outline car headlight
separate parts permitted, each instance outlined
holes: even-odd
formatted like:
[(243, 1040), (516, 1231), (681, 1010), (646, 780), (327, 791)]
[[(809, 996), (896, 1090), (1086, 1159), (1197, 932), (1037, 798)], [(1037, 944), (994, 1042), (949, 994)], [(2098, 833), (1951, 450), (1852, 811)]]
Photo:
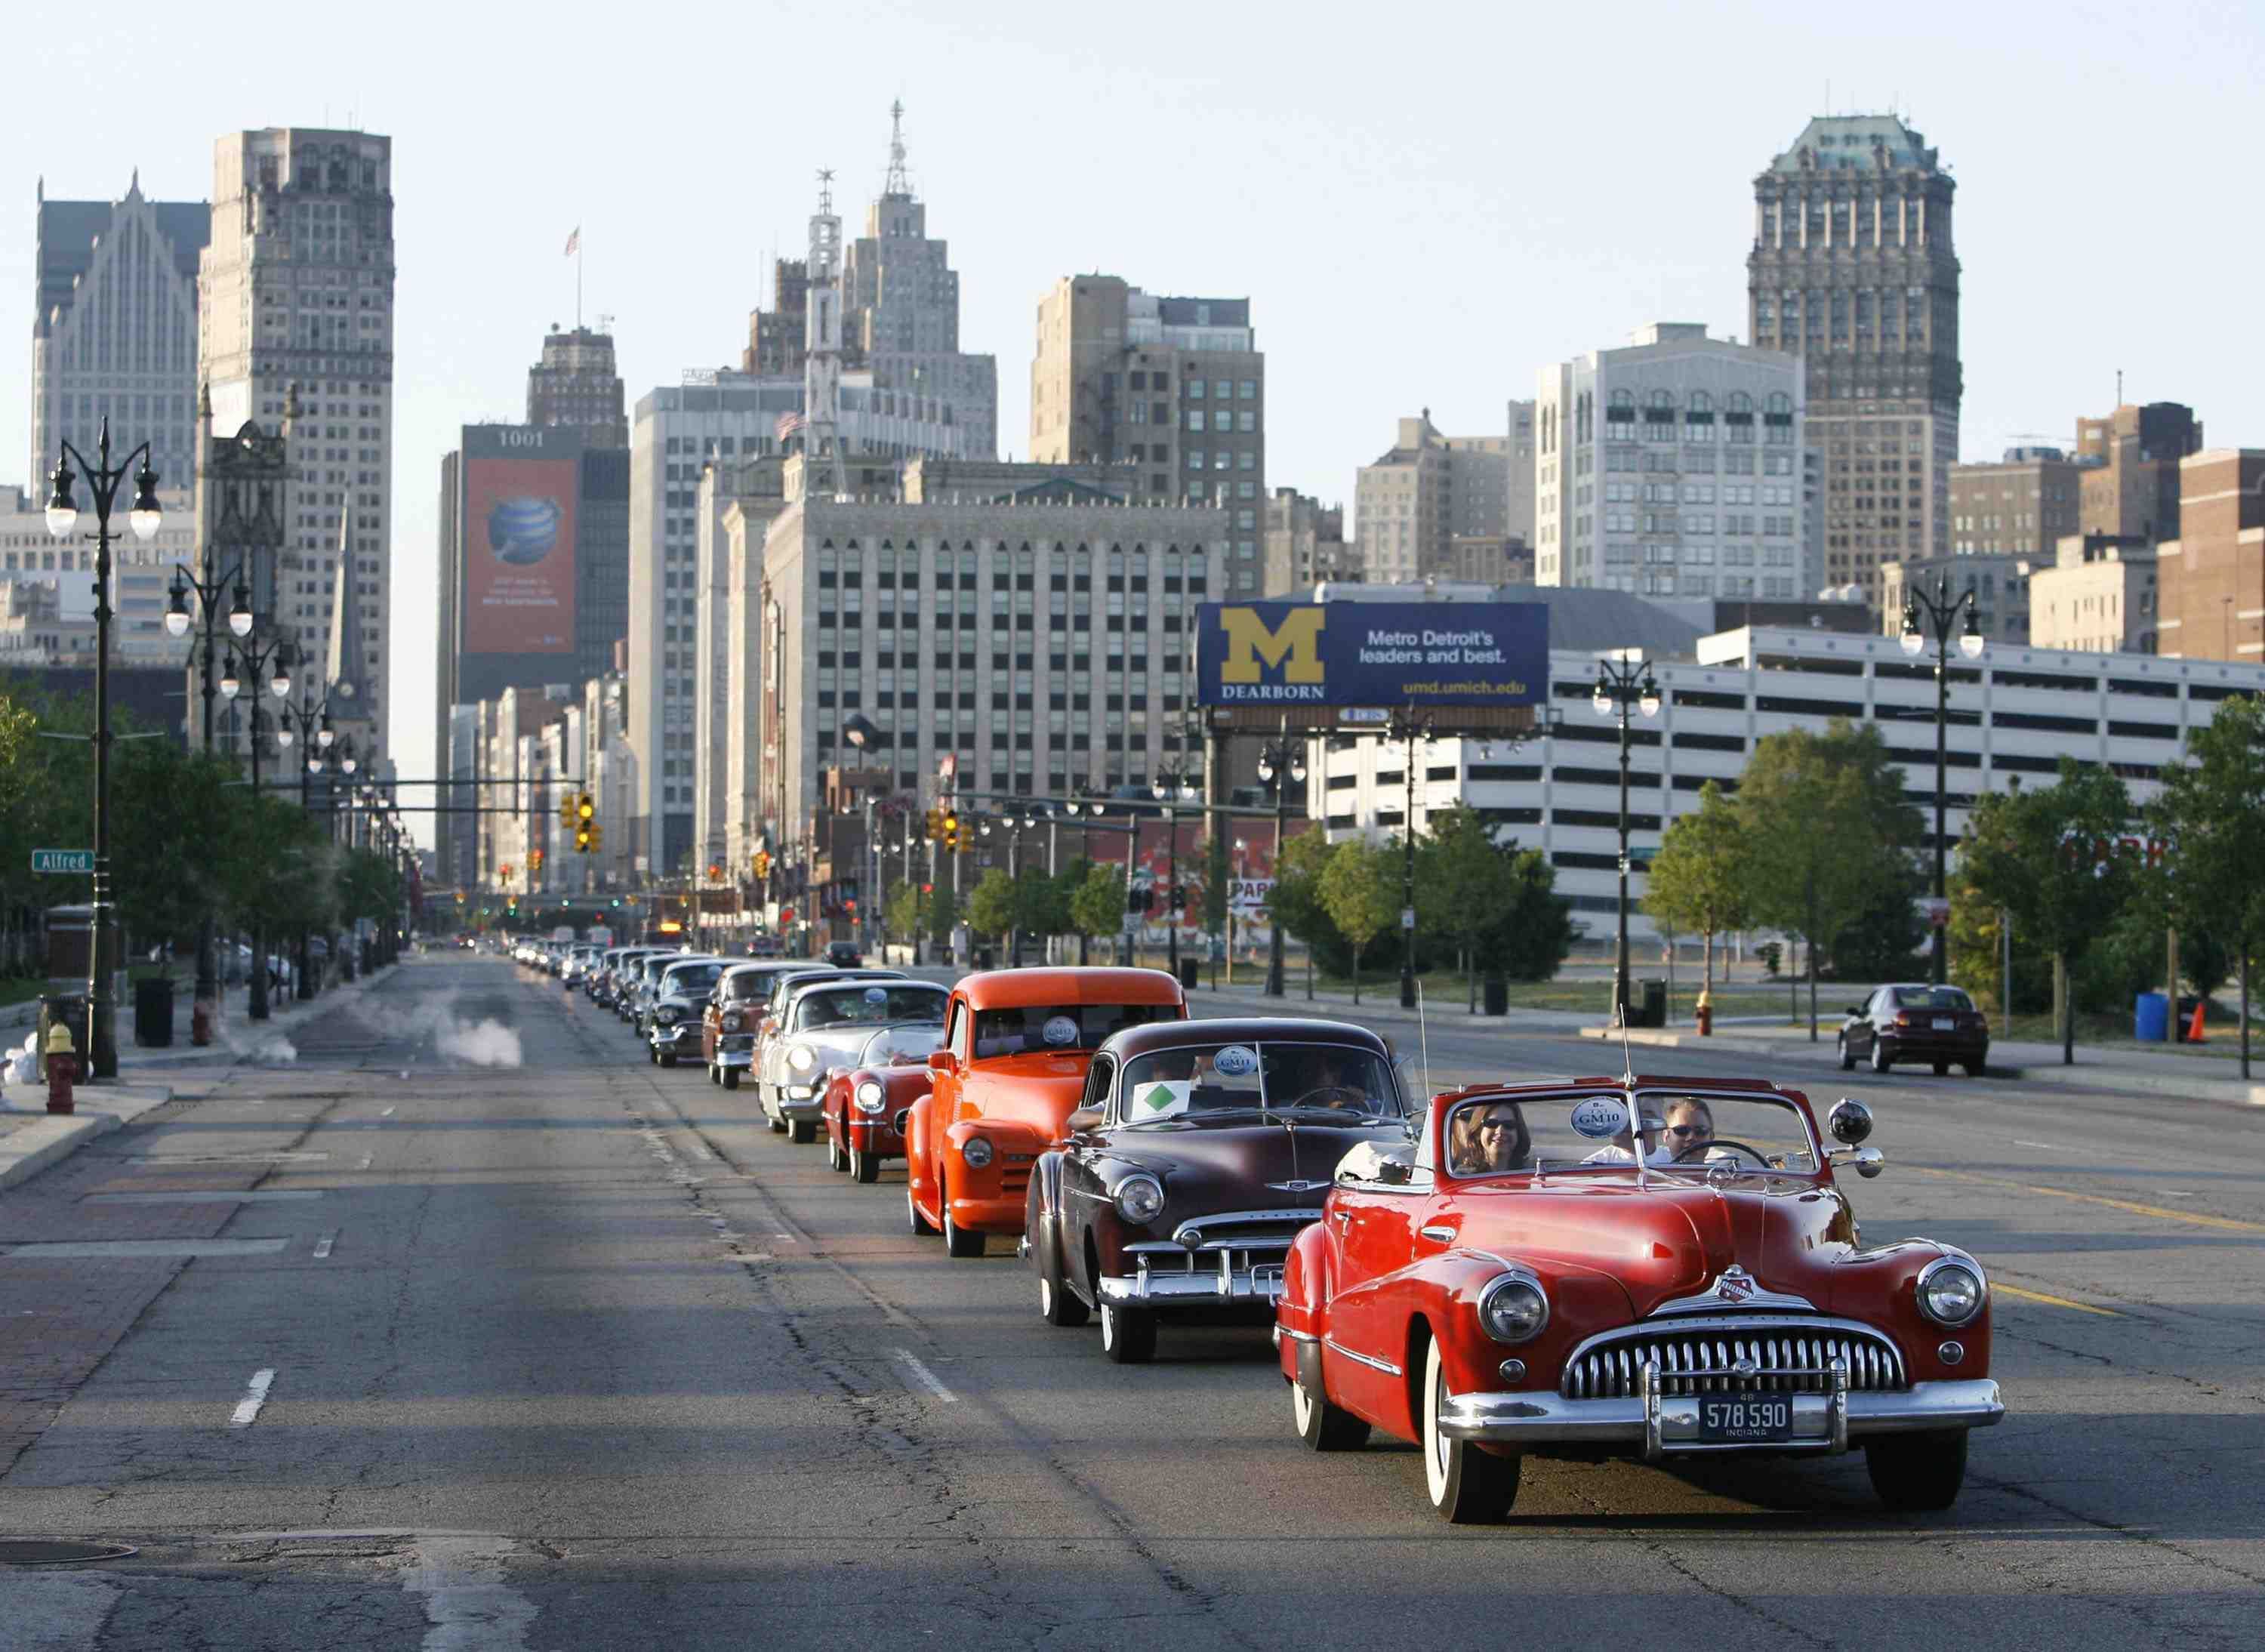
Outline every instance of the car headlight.
[(797, 1045), (790, 1049), (786, 1057), (789, 1066), (798, 1073), (808, 1073), (817, 1065), (817, 1053), (809, 1046)]
[(741, 1016), (738, 1011), (726, 1011), (720, 1016), (720, 1025), (724, 1030), (737, 1031), (741, 1024)]
[(878, 1113), (885, 1105), (883, 1089), (878, 1081), (869, 1079), (861, 1082), (856, 1088), (854, 1099), (860, 1110), (868, 1113)]
[(1549, 1304), (1538, 1281), (1525, 1274), (1509, 1273), (1497, 1277), (1482, 1291), (1478, 1302), (1478, 1315), (1482, 1328), (1490, 1338), (1504, 1343), (1521, 1343), (1532, 1340), (1546, 1328), (1549, 1319)]
[(980, 1169), (989, 1165), (994, 1158), (994, 1148), (987, 1138), (979, 1135), (969, 1139), (963, 1146), (962, 1154), (965, 1163), (972, 1168)]
[(1153, 1176), (1142, 1173), (1125, 1177), (1116, 1189), (1114, 1201), (1118, 1212), (1128, 1222), (1144, 1225), (1154, 1220), (1163, 1210), (1166, 1201), (1161, 1183)]
[(657, 1023), (665, 1025), (673, 1023), (679, 1019), (680, 1011), (674, 1007), (664, 1005), (656, 1009), (653, 1018)]
[(1963, 1257), (1946, 1256), (1929, 1264), (1919, 1275), (1916, 1283), (1918, 1306), (1924, 1315), (1937, 1324), (1950, 1328), (1963, 1327), (1977, 1318), (1987, 1300), (1987, 1286), (1977, 1266)]

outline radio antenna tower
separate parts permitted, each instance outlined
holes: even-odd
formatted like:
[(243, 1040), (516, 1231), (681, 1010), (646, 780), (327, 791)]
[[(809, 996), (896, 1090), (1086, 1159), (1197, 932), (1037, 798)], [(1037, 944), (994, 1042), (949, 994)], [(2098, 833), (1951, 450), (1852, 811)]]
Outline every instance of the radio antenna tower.
[(904, 107), (900, 98), (892, 103), (892, 136), (890, 147), (890, 163), (883, 191), (885, 196), (909, 197), (912, 193), (906, 167), (906, 152), (901, 124)]
[(838, 427), (841, 341), (841, 306), (840, 287), (841, 224), (834, 212), (831, 192), (834, 171), (822, 168), (818, 173), (820, 193), (818, 212), (811, 217), (806, 320), (805, 411), (804, 496), (846, 499), (847, 489)]

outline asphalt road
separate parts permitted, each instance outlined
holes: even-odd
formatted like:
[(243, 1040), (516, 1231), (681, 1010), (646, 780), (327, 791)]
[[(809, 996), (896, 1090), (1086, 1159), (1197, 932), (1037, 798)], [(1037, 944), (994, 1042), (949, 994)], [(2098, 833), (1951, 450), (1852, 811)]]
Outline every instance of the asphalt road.
[[(1412, 1446), (1316, 1458), (1297, 1445), (1264, 1331), (1167, 1332), (1153, 1367), (1109, 1365), (1094, 1332), (1050, 1329), (1009, 1245), (957, 1263), (907, 1231), (900, 1169), (863, 1189), (762, 1126), (747, 1095), (646, 1066), (619, 1022), (504, 962), (452, 955), (418, 961), (302, 1034), (295, 1066), (239, 1073), (211, 1099), (168, 1106), (0, 1201), (0, 1538), (69, 1535), (133, 1544), (133, 1557), (73, 1571), (0, 1568), (0, 1647), (53, 1649), (1080, 1645), (1136, 1648), (1722, 1644), (1743, 1648), (2255, 1647), (2265, 1634), (2265, 1117), (2228, 1109), (1919, 1075), (1798, 1073), (1874, 1103), (1889, 1172), (1854, 1193), (1868, 1238), (1919, 1232), (1972, 1248), (1997, 1281), (1997, 1365), (2013, 1415), (1977, 1440), (1966, 1496), (1944, 1517), (1883, 1516), (1855, 1459), (1671, 1470), (1536, 1463), (1504, 1527), (1450, 1531), (1426, 1511)], [(1459, 1027), (1444, 1016), (1429, 1034), (1436, 1081), (1598, 1069), (1597, 1044)], [(1752, 1072), (1736, 1060), (1659, 1050), (1682, 1071)]]

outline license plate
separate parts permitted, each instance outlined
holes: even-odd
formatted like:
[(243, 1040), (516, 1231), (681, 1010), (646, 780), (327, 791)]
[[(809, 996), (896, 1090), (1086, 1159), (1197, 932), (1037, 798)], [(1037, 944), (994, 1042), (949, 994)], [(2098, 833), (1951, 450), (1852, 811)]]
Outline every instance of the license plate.
[(1760, 1443), (1788, 1439), (1792, 1430), (1792, 1400), (1791, 1395), (1700, 1398), (1698, 1438), (1704, 1443)]
[(1939, 1031), (1954, 1031), (1956, 1028), (1955, 1019), (1937, 1017), (1933, 1021), (1933, 1030)]

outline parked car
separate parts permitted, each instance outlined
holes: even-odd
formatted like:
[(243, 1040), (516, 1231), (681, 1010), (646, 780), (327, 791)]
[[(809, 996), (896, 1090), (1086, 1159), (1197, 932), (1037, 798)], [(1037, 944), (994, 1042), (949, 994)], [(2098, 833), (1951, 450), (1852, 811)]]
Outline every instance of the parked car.
[(674, 1067), (681, 1057), (699, 1047), (702, 1008), (729, 960), (696, 956), (672, 958), (655, 984), (645, 1037), (652, 1063), (664, 1067)]
[(710, 1081), (734, 1090), (754, 1060), (758, 1023), (763, 1019), (770, 993), (782, 975), (806, 971), (813, 966), (805, 962), (732, 963), (718, 978), (702, 1012), (703, 1055)]
[(1028, 1188), (1023, 1251), (1037, 1274), (1039, 1314), (1056, 1327), (1074, 1327), (1099, 1310), (1103, 1352), (1121, 1364), (1150, 1358), (1163, 1319), (1271, 1321), (1292, 1239), (1320, 1216), (1337, 1163), (1359, 1143), (1405, 1143), (1409, 1109), (1385, 1041), (1366, 1028), (1327, 1021), (1250, 1018), (1154, 1022), (1115, 1034), (1094, 1055), (1065, 1147), (1041, 1154)]
[(1838, 1036), (1839, 1063), (1843, 1070), (1852, 1069), (1859, 1059), (1868, 1059), (1875, 1072), (1886, 1073), (1897, 1063), (1930, 1062), (1936, 1075), (1946, 1075), (1954, 1061), (1963, 1066), (1970, 1076), (1980, 1077), (1985, 1070), (1989, 1037), (1988, 1021), (1964, 990), (1955, 986), (1907, 983), (1879, 986), (1864, 1004), (1848, 1008), (1848, 1019)]
[(962, 978), (951, 993), (943, 1045), (929, 1058), (935, 1079), (931, 1095), (911, 1109), (907, 1138), (908, 1223), (917, 1235), (942, 1232), (952, 1257), (980, 1256), (989, 1234), (1016, 1234), (1023, 1231), (1029, 1181), (1038, 1156), (1066, 1139), (1066, 1119), (1082, 1098), (1091, 1055), (1111, 1036), (1132, 1026), (1186, 1019), (1185, 997), (1173, 976), (1155, 970), (1068, 966), (980, 972)]
[(860, 1050), (852, 1066), (836, 1068), (829, 1074), (822, 1102), (829, 1168), (848, 1171), (858, 1183), (873, 1183), (885, 1160), (903, 1157), (903, 1123), (913, 1103), (930, 1092), (932, 1081), (926, 1057), (942, 1044), (941, 1021), (885, 1028), (873, 1034)]
[(1863, 1446), (1874, 1489), (1894, 1510), (1941, 1510), (1954, 1502), (1964, 1480), (1970, 1430), (1998, 1423), (2005, 1408), (1990, 1370), (1989, 1285), (1980, 1264), (1962, 1250), (1924, 1239), (1864, 1247), (1834, 1169), (1880, 1174), (1868, 1109), (1845, 1098), (1830, 1111), (1828, 1152), (1805, 1095), (1759, 1081), (1636, 1078), (1473, 1087), (1437, 1095), (1404, 1146), (1357, 1147), (1338, 1168), (1323, 1216), (1291, 1246), (1276, 1332), (1296, 1431), (1315, 1451), (1352, 1450), (1374, 1429), (1419, 1443), (1427, 1500), (1457, 1524), (1499, 1517), (1514, 1502), (1525, 1455), (1668, 1461), (1687, 1455), (1824, 1455)]
[(788, 1132), (797, 1145), (813, 1141), (822, 1113), (827, 1076), (834, 1068), (852, 1065), (874, 1031), (885, 1027), (920, 1022), (941, 1027), (949, 994), (939, 984), (856, 972), (836, 972), (788, 987), (788, 995), (774, 1013), (775, 1027), (761, 1050), (757, 1072), (759, 1101), (775, 1132)]
[(836, 940), (828, 942), (825, 950), (825, 961), (838, 967), (854, 968), (863, 964), (863, 956), (856, 942), (849, 940)]

